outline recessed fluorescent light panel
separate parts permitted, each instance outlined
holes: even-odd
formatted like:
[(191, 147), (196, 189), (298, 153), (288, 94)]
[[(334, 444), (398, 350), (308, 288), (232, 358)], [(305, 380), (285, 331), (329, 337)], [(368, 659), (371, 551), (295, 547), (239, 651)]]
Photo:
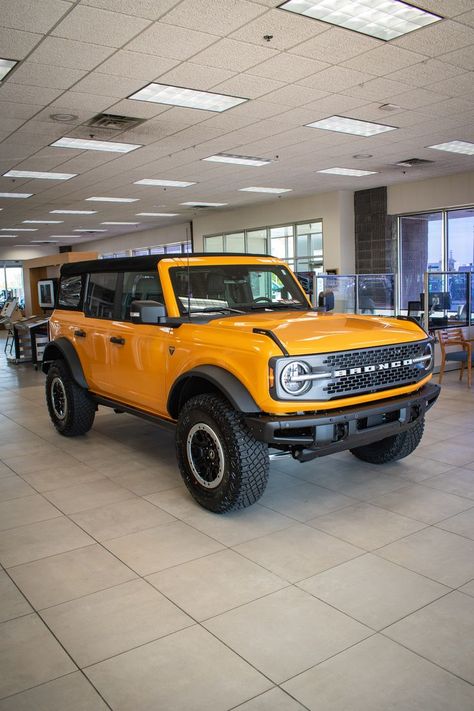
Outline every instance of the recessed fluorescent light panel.
[(271, 160), (247, 156), (242, 156), (222, 153), (220, 154), (213, 155), (203, 159), (204, 161), (224, 163), (234, 164), (258, 167), (270, 164)]
[(278, 7), (282, 9), (387, 41), (393, 39), (441, 20), (442, 17), (397, 0), (358, 0), (354, 2), (347, 0), (289, 0)]
[(154, 179), (142, 179), (133, 183), (139, 185), (151, 186), (174, 187), (185, 188), (196, 184), (195, 182), (179, 181), (168, 180)]
[(27, 171), (15, 170), (11, 170), (4, 174), (3, 177), (18, 178), (18, 179), (25, 178), (39, 179), (54, 180), (68, 180), (72, 178), (77, 176), (77, 174), (60, 173), (50, 172)]
[(209, 92), (189, 89), (173, 86), (154, 83), (150, 84), (128, 97), (130, 99), (177, 106), (218, 112), (222, 112), (248, 101), (248, 99)]
[(59, 210), (61, 209), (57, 210), (50, 211), (50, 214), (54, 214), (75, 215), (87, 215), (96, 214), (97, 211), (81, 210)]
[(289, 192), (293, 189), (274, 188), (268, 187), (258, 187), (252, 186), (238, 190), (240, 191), (247, 192), (266, 193), (275, 194), (279, 194)]
[(107, 225), (117, 225), (115, 226), (124, 225), (130, 225), (132, 226), (140, 224), (139, 222), (121, 222), (118, 221), (114, 222), (103, 222), (100, 224)]
[(229, 203), (222, 203), (200, 202), (183, 202), (182, 205), (193, 207), (218, 207), (227, 205)]
[(168, 213), (148, 212), (144, 212), (140, 213), (137, 213), (137, 216), (156, 217), (172, 217), (177, 216), (180, 214), (178, 213)]
[(463, 141), (456, 140), (444, 143), (428, 146), (428, 148), (444, 151), (468, 155), (474, 155), (474, 143)]
[(119, 203), (128, 203), (135, 202), (139, 200), (138, 198), (122, 198), (108, 197), (104, 197), (92, 196), (94, 197), (87, 198), (86, 201), (104, 202)]
[(64, 137), (50, 144), (53, 147), (65, 148), (79, 150), (88, 150), (123, 153), (127, 153), (142, 147), (142, 144), (131, 144), (107, 141), (90, 140), (67, 137)]
[(13, 192), (3, 193), (4, 192), (0, 193), (0, 198), (8, 198), (21, 199), (25, 199), (30, 197), (34, 194), (26, 193), (19, 193)]
[(78, 233), (100, 233), (107, 232), (107, 230), (105, 229), (82, 228), (81, 228), (77, 229), (72, 230)]
[(369, 171), (353, 169), (343, 168), (338, 168), (336, 167), (317, 171), (318, 173), (345, 176), (361, 177), (375, 174), (379, 171)]
[(15, 234), (2, 234), (1, 233), (0, 238), (15, 238), (18, 236)]
[(389, 131), (396, 130), (396, 127), (387, 125), (364, 121), (335, 115), (306, 125), (306, 126), (314, 128), (368, 137)]
[(64, 221), (56, 220), (22, 220), (23, 224), (62, 224), (63, 222)]
[(2, 81), (16, 64), (18, 64), (18, 62), (13, 60), (5, 59), (1, 59), (0, 57), (0, 81)]
[(3, 232), (29, 232), (38, 231), (38, 228), (1, 228), (2, 233)]

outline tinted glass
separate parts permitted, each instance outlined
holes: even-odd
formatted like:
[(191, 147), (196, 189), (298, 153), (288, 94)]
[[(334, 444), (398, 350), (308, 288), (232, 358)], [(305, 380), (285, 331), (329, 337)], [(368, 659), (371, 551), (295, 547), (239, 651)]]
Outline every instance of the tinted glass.
[(84, 310), (87, 316), (105, 319), (112, 319), (114, 315), (114, 305), (118, 273), (95, 273), (89, 275), (89, 279), (87, 291), (87, 296)]
[(75, 309), (79, 309), (80, 305), (82, 286), (82, 275), (77, 275), (69, 277), (62, 278), (60, 284), (58, 303), (58, 308)]
[(130, 306), (132, 302), (136, 300), (147, 301), (156, 301), (162, 303), (164, 300), (161, 285), (156, 271), (150, 272), (125, 272), (124, 276), (121, 303), (121, 320), (126, 321), (130, 320)]
[(188, 313), (188, 306), (191, 313), (199, 313), (231, 309), (243, 312), (262, 310), (294, 309), (309, 308), (308, 304), (288, 270), (281, 265), (267, 266), (245, 265), (220, 265), (185, 268), (173, 268), (169, 271), (181, 313)]

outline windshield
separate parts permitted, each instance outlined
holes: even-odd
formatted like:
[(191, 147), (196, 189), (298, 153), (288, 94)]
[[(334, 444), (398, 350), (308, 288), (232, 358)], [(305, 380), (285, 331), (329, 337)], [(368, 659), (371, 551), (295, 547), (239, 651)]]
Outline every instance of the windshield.
[(280, 265), (263, 266), (250, 264), (251, 265), (210, 265), (172, 268), (170, 270), (172, 284), (182, 314), (210, 313), (215, 312), (243, 313), (256, 310), (309, 309), (309, 305), (287, 268)]

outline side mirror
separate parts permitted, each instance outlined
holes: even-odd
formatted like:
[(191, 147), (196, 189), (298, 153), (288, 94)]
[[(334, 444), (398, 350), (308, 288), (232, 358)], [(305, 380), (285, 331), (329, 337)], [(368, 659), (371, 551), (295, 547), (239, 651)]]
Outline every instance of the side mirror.
[(133, 324), (159, 324), (161, 320), (166, 317), (166, 310), (164, 304), (156, 301), (132, 301), (130, 308), (130, 318)]

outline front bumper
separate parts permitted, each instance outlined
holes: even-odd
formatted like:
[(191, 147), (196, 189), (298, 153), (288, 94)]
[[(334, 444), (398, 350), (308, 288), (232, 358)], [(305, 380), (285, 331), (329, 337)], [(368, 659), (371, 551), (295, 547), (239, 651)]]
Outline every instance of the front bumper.
[(302, 461), (307, 461), (314, 458), (372, 443), (397, 434), (411, 428), (424, 417), (425, 413), (436, 401), (440, 392), (440, 386), (429, 383), (414, 393), (380, 401), (360, 407), (350, 407), (307, 415), (287, 416), (247, 416), (244, 421), (256, 439), (276, 448), (292, 451), (294, 457)]

